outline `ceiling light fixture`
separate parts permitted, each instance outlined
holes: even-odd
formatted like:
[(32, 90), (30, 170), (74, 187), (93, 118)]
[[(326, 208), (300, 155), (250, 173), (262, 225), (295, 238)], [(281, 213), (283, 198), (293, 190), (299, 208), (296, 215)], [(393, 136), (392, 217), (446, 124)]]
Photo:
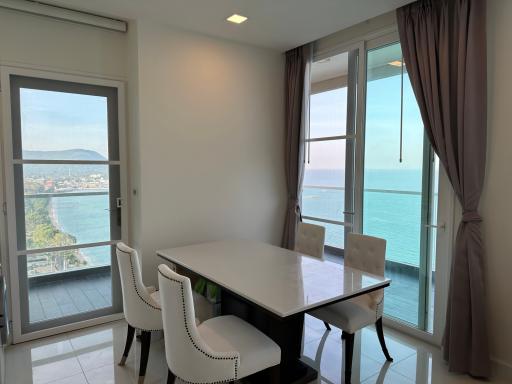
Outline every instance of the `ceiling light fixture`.
[(228, 21), (236, 24), (240, 24), (246, 21), (248, 18), (244, 16), (236, 14), (234, 14), (225, 19)]

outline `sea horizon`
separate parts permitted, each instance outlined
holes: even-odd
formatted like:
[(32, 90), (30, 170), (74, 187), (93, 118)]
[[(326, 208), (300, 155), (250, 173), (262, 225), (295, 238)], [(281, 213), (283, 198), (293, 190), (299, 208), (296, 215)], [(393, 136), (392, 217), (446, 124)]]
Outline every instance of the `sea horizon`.
[[(381, 237), (387, 239), (387, 260), (419, 267), (421, 194), (421, 170), (409, 169), (372, 169), (365, 171), (363, 230), (365, 234)], [(106, 241), (110, 240), (109, 194), (104, 195), (51, 197), (51, 214), (59, 229), (75, 237), (78, 244)], [(321, 169), (309, 170), (305, 174), (303, 185), (303, 215), (344, 222), (343, 212), (350, 209), (344, 206), (344, 182), (345, 174), (343, 170)], [(81, 253), (90, 266), (110, 265), (111, 253), (104, 247), (82, 249)], [(340, 248), (344, 248), (344, 227), (336, 225), (316, 222), (327, 227), (326, 244)], [(411, 193), (393, 193), (406, 191)], [(309, 186), (319, 186), (314, 188)]]

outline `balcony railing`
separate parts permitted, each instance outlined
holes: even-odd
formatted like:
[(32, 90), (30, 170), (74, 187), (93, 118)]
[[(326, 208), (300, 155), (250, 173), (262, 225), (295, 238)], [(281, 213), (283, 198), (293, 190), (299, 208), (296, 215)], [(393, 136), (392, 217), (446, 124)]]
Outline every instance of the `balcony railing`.
[[(385, 193), (392, 194), (415, 195), (421, 195), (421, 192), (417, 191), (405, 191), (401, 190), (379, 189), (375, 189), (367, 188), (363, 190), (365, 191), (363, 192)], [(303, 188), (317, 189), (328, 190), (339, 190), (341, 191), (346, 189), (343, 187), (328, 186), (316, 185), (303, 185)]]
[[(409, 266), (415, 270), (419, 267), (421, 227), (421, 201), (422, 191), (368, 188), (364, 188), (365, 200), (365, 212), (363, 216), (364, 230), (371, 234), (387, 239), (388, 243), (387, 261), (391, 264)], [(303, 219), (324, 223), (327, 229), (326, 238), (326, 245), (338, 248), (343, 248), (344, 238), (344, 231), (336, 229), (336, 226), (351, 227), (351, 221), (347, 215), (354, 214), (344, 206), (345, 187), (321, 185), (304, 185), (303, 197), (311, 198), (303, 201)], [(316, 195), (311, 190), (325, 191), (325, 195), (320, 194)], [(438, 199), (436, 194), (433, 199)], [(342, 221), (344, 217), (347, 221)]]

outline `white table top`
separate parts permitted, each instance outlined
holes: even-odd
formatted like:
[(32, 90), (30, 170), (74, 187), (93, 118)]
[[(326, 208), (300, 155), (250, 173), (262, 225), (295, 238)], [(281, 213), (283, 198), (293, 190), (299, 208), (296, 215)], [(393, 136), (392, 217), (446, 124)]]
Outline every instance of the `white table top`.
[(158, 256), (183, 267), (268, 310), (281, 317), (285, 317), (308, 310), (380, 287), (389, 285), (390, 280), (355, 269), (263, 243), (237, 240), (206, 243), (157, 251)]

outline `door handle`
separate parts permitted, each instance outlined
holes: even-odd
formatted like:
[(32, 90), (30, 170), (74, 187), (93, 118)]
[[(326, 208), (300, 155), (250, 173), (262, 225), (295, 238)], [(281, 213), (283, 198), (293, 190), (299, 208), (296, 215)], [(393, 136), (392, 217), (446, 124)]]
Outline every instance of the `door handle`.
[(446, 223), (442, 223), (437, 225), (433, 224), (425, 224), (425, 227), (428, 228), (432, 228), (445, 230), (446, 228)]

